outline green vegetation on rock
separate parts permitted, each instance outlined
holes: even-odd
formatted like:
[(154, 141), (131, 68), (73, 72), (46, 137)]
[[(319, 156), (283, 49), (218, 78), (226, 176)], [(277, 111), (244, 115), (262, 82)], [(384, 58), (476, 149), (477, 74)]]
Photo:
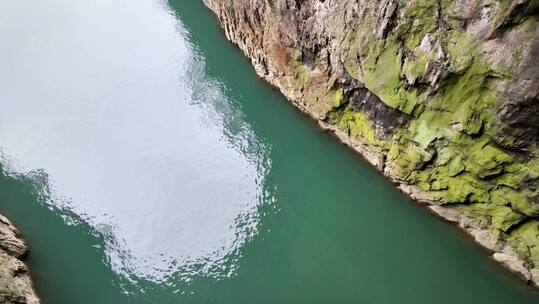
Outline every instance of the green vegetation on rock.
[[(438, 9), (435, 1), (418, 0), (414, 1), (400, 1), (399, 22), (385, 37), (375, 35), (376, 22), (367, 18), (357, 29), (348, 32), (346, 36), (347, 51), (343, 65), (349, 75), (362, 83), (388, 106), (413, 117), (405, 129), (393, 130), (393, 136), (378, 137), (366, 115), (347, 109), (342, 113), (338, 126), (353, 136), (360, 137), (386, 156), (387, 164), (395, 179), (415, 185), (424, 191), (427, 198), (442, 204), (457, 204), (460, 211), (476, 221), (478, 225), (501, 237), (508, 232), (513, 247), (522, 255), (524, 244), (536, 243), (531, 248), (537, 252), (538, 226), (527, 224), (513, 231), (512, 227), (518, 226), (525, 219), (539, 214), (539, 204), (533, 201), (533, 197), (539, 197), (537, 187), (530, 189), (522, 186), (525, 182), (537, 185), (539, 178), (538, 153), (533, 151), (530, 158), (523, 158), (500, 146), (499, 142), (509, 145), (517, 140), (498, 135), (507, 125), (493, 123), (505, 96), (498, 94), (511, 79), (522, 52), (516, 54), (511, 60), (486, 54), (476, 34), (464, 31), (458, 5), (451, 1), (441, 1)], [(502, 9), (495, 12), (492, 18), (498, 26), (510, 17)], [(516, 30), (522, 32), (526, 24), (536, 24), (537, 20), (524, 21), (522, 26), (515, 26)], [(344, 101), (336, 94), (334, 106), (338, 108)], [(455, 28), (450, 31), (440, 30), (440, 23)], [(500, 1), (500, 8), (507, 7), (511, 1)], [(439, 16), (439, 8), (447, 14)], [(527, 252), (526, 257), (534, 256)]]

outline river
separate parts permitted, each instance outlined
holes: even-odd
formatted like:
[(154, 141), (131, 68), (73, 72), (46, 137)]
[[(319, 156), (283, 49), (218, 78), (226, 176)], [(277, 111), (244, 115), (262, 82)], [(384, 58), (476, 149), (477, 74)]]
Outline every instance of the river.
[(29, 263), (37, 290), (46, 304), (88, 303), (538, 303), (539, 295), (491, 260), (485, 252), (454, 227), (438, 219), (397, 192), (394, 187), (365, 162), (294, 109), (278, 92), (257, 78), (248, 60), (224, 38), (213, 15), (199, 1), (119, 0), (23, 0), (4, 0), (0, 5), (0, 163), (0, 212), (16, 222), (31, 247)]

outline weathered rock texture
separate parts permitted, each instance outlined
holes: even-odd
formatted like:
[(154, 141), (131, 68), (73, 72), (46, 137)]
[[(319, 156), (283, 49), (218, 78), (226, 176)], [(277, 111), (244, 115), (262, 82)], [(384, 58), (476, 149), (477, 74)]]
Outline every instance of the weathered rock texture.
[(27, 253), (27, 248), (18, 231), (6, 218), (0, 215), (0, 304), (39, 304), (40, 302), (34, 290), (27, 266), (22, 261)]
[(368, 160), (413, 198), (428, 205), (434, 212), (458, 224), (473, 235), (478, 242), (494, 251), (494, 258), (521, 274), (529, 281), (539, 284), (539, 0), (204, 0), (205, 4), (215, 12), (228, 38), (239, 46), (251, 60), (258, 74), (281, 90), (292, 103), (318, 121), (323, 128), (329, 129)]

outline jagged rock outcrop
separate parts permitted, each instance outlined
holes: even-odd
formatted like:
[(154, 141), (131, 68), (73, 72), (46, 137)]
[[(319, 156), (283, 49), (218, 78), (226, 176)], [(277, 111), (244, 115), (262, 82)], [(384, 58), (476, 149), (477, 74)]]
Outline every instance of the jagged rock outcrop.
[(28, 250), (18, 231), (8, 219), (0, 215), (0, 304), (39, 304), (40, 302), (34, 290), (27, 266), (22, 262)]
[(205, 0), (205, 4), (216, 14), (229, 40), (237, 44), (250, 59), (259, 75), (280, 89), (292, 103), (318, 121), (323, 128), (333, 130), (340, 139), (361, 154), (413, 198), (428, 205), (430, 209), (470, 232), (479, 243), (494, 251), (493, 257), (524, 276), (526, 280), (539, 284), (539, 1), (533, 0)]

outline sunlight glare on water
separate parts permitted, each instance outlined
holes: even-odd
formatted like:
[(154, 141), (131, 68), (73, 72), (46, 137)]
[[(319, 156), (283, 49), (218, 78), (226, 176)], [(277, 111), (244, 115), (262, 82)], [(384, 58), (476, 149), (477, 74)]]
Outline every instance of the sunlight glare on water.
[[(204, 75), (204, 62), (189, 41), (185, 30), (165, 3), (155, 0), (32, 1), (32, 6), (18, 0), (6, 0), (0, 13), (0, 64), (7, 73), (0, 73), (0, 99), (4, 101), (0, 113), (0, 139), (4, 165), (13, 176), (42, 172), (48, 181), (49, 205), (74, 213), (106, 237), (106, 254), (114, 270), (127, 276), (160, 281), (173, 274), (188, 280), (191, 275), (227, 276), (234, 272), (234, 254), (256, 232), (257, 208), (261, 202), (261, 183), (270, 164), (264, 160), (262, 146), (251, 133), (250, 126), (242, 120), (242, 114), (227, 98), (220, 83)], [(11, 31), (28, 35), (8, 35)]]

